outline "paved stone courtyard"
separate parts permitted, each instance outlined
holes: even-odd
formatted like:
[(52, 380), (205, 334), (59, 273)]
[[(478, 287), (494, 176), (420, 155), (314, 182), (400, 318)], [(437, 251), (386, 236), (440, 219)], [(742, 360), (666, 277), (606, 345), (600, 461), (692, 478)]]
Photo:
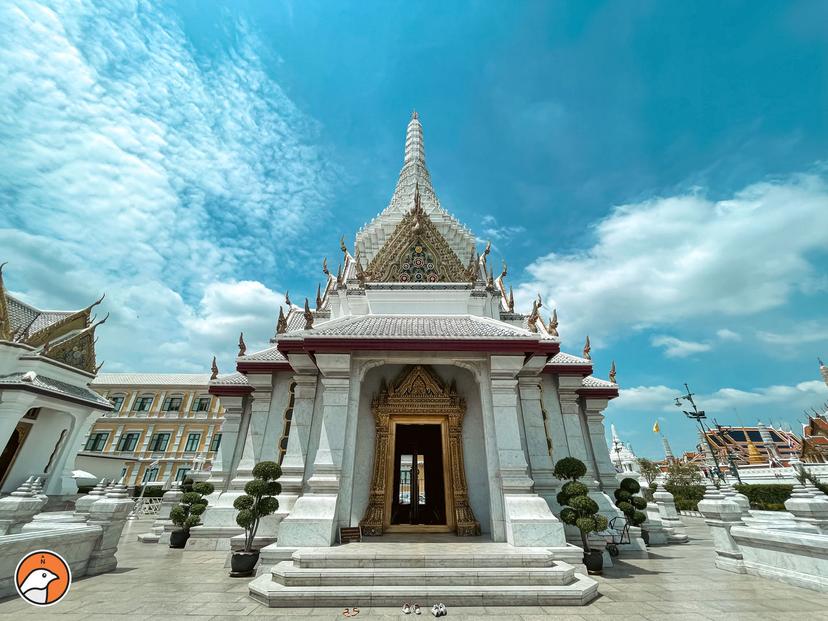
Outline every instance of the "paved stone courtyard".
[[(654, 549), (649, 559), (621, 561), (599, 578), (601, 596), (586, 607), (450, 608), (447, 618), (468, 620), (489, 617), (507, 621), (588, 621), (592, 619), (666, 621), (734, 621), (828, 619), (828, 596), (759, 578), (722, 572), (713, 566), (713, 552), (706, 526), (699, 518), (685, 518), (691, 543)], [(128, 524), (119, 553), (119, 569), (114, 573), (77, 580), (64, 600), (51, 608), (39, 609), (15, 597), (0, 602), (0, 619), (36, 618), (57, 615), (62, 621), (120, 619), (151, 620), (256, 618), (261, 619), (301, 619), (309, 621), (344, 619), (342, 612), (349, 603), (344, 601), (339, 609), (269, 609), (247, 598), (247, 579), (231, 579), (224, 567), (225, 552), (187, 552), (138, 543), (135, 536), (149, 528), (146, 522)], [(357, 619), (432, 619), (428, 609), (433, 602), (418, 601), (423, 609), (423, 616), (404, 615), (396, 608), (362, 608)]]

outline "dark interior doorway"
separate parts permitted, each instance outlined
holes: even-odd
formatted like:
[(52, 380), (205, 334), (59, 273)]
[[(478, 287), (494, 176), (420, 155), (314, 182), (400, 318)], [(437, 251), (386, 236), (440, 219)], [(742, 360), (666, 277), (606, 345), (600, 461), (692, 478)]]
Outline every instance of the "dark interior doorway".
[(394, 461), (394, 483), (390, 524), (395, 525), (446, 525), (445, 489), (443, 466), (443, 452), (441, 426), (437, 424), (397, 424), (395, 434)]

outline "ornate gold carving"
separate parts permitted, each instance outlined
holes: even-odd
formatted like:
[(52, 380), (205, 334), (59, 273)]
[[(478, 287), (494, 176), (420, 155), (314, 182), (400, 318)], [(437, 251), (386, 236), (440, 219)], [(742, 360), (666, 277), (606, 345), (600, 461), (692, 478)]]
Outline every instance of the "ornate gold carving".
[(402, 219), (386, 242), (371, 261), (365, 271), (368, 281), (379, 282), (468, 282), (471, 276), (435, 225), (424, 211), (420, 203), (419, 190), (415, 191), (415, 205)]
[(591, 356), (590, 354), (591, 348), (589, 336), (587, 334), (586, 338), (583, 351), (583, 357), (586, 359), (591, 360)]
[(368, 506), (360, 524), (365, 535), (381, 535), (387, 525), (387, 511), (389, 495), (391, 491), (387, 478), (389, 460), (393, 460), (394, 449), (390, 444), (390, 432), (392, 419), (398, 419), (430, 417), (442, 418), (446, 421), (448, 430), (448, 446), (444, 448), (444, 467), (448, 472), (451, 506), (446, 507), (447, 512), (451, 511), (457, 534), (461, 536), (475, 536), (480, 534), (480, 526), (475, 518), (468, 500), (468, 491), (465, 475), (462, 439), (462, 423), (465, 412), (465, 401), (458, 397), (454, 383), (447, 389), (430, 368), (419, 364), (404, 370), (390, 389), (383, 385), (371, 404), (376, 426), (375, 452), (373, 474)]
[(322, 305), (323, 301), (321, 291), (321, 284), (318, 283), (316, 295), (316, 310), (321, 310)]
[(308, 330), (313, 328), (314, 315), (313, 314), (309, 307), (309, 303), (307, 298), (305, 298), (304, 311), (305, 325), (304, 329)]
[(217, 361), (215, 356), (213, 356), (211, 367), (211, 373), (210, 380), (214, 380), (218, 378), (219, 370), (217, 366)]
[(557, 331), (558, 326), (558, 322), (557, 311), (554, 307), (552, 314), (550, 318), (549, 326), (546, 331), (552, 336), (559, 336), (558, 329)]
[(614, 359), (611, 364), (611, 366), (609, 374), (609, 381), (613, 383), (617, 383), (616, 378), (616, 367)]
[(287, 330), (287, 320), (282, 307), (280, 304), (280, 309), (279, 316), (277, 321), (276, 332), (278, 334), (284, 334)]

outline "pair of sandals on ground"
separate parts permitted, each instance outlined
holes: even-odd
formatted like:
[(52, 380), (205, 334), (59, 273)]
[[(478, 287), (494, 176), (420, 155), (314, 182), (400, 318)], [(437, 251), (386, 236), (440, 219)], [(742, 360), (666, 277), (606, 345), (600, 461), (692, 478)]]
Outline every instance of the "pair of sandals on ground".
[[(405, 614), (413, 613), (418, 615), (422, 613), (419, 604), (415, 603), (412, 605), (408, 603), (404, 603), (401, 611)], [(436, 617), (447, 615), (447, 607), (442, 603), (432, 605), (431, 611), (433, 616)]]

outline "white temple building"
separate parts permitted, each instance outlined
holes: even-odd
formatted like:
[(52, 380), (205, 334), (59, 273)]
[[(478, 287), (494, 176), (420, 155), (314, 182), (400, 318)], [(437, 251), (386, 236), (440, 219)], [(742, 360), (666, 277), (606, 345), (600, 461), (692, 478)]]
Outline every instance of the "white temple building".
[[(342, 240), (342, 263), (335, 272), (323, 261), (324, 284), (318, 288), (315, 301), (290, 302), (280, 312), (271, 348), (249, 353), (241, 339), (236, 373), (219, 377), (216, 367), (209, 391), (221, 397), (225, 410), (221, 447), (210, 476), (217, 490), (204, 517), (204, 526), (193, 529), (188, 548), (221, 547), (240, 530), (235, 525), (232, 504), (257, 461), (276, 460), (283, 470), (279, 512), (261, 534), (277, 541), (261, 552), (263, 560), (291, 559), (291, 552), (337, 544), (340, 529), (359, 526), (366, 540), (382, 542), (386, 534), (411, 536), (413, 542), (423, 534), (446, 533), (521, 548), (545, 547), (579, 565), (581, 550), (567, 544), (555, 496), (561, 484), (552, 474), (554, 462), (569, 455), (584, 461), (589, 471), (584, 478), (607, 516), (613, 510), (609, 495), (617, 487), (616, 472), (606, 444), (602, 412), (619, 391), (616, 383), (593, 377), (588, 341), (582, 357), (561, 352), (555, 311), (547, 325), (542, 318), (540, 298), (526, 314), (516, 311), (505, 264), (495, 272), (489, 246), (479, 255), (474, 234), (440, 206), (426, 166), (422, 126), (415, 112), (407, 128), (403, 168), (389, 205), (356, 235), (353, 254)], [(260, 576), (250, 593), (275, 605), (270, 576)]]

